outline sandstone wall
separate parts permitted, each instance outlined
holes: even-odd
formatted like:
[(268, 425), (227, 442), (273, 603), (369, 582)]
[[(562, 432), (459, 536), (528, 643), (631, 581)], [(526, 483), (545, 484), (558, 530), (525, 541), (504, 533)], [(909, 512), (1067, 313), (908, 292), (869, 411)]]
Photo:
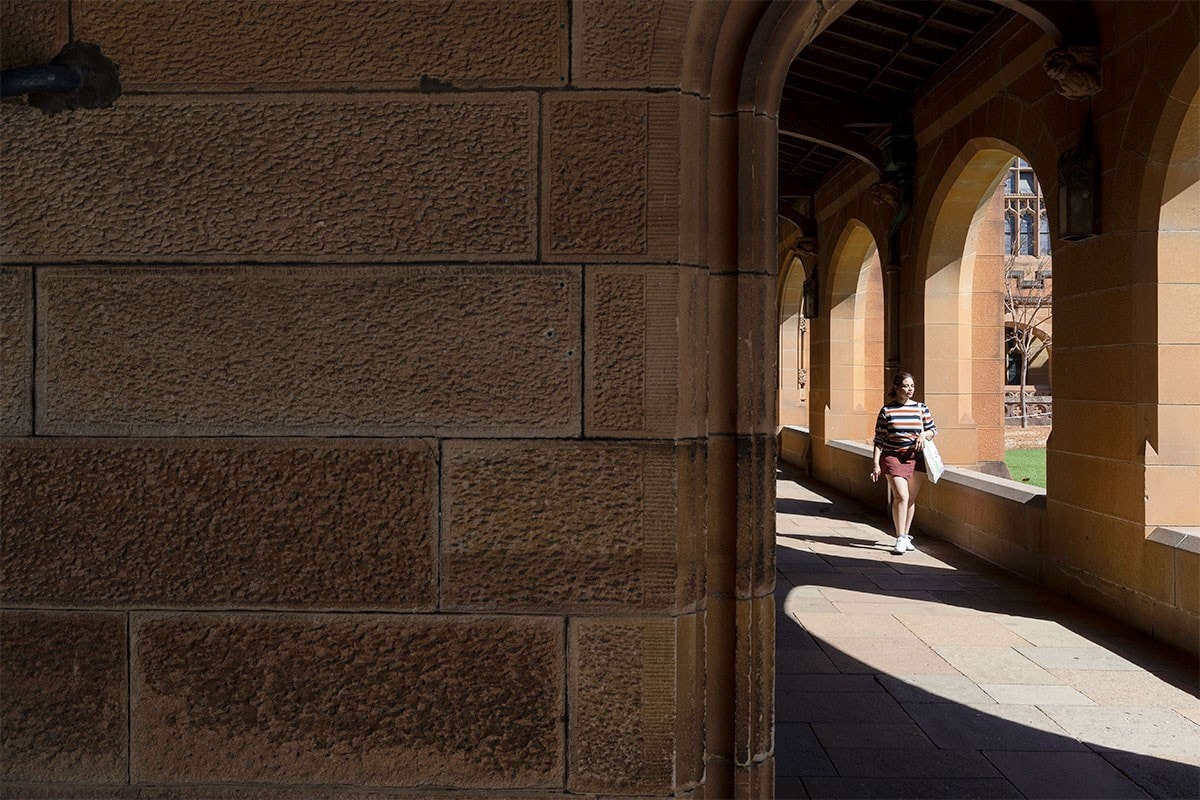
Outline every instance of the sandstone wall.
[(680, 70), (689, 3), (544, 1), (228, 3), (7, 0), (2, 6), (5, 66), (49, 60), (71, 30), (120, 64), (125, 93), (111, 109), (46, 116), (18, 102), (0, 107), (4, 184), (0, 237), (0, 471), (3, 475), (2, 781), (16, 793), (101, 797), (278, 790), (312, 797), (341, 786), (467, 794), (482, 792), (668, 794), (698, 786), (703, 775), (706, 510), (705, 379), (706, 270), (681, 255), (681, 118)]

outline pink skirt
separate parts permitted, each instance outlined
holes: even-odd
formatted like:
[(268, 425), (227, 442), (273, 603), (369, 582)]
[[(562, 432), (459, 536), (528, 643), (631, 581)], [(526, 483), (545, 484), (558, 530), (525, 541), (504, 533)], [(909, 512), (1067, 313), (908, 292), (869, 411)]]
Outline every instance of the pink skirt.
[(926, 472), (923, 454), (914, 450), (892, 451), (881, 454), (881, 471), (884, 475), (908, 478), (916, 472)]

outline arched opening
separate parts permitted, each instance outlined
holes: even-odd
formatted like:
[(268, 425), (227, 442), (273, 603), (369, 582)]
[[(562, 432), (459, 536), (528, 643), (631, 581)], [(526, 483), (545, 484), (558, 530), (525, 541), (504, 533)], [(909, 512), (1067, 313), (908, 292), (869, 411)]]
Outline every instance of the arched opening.
[(879, 249), (869, 229), (861, 221), (853, 220), (843, 230), (833, 251), (830, 264), (829, 355), (830, 372), (829, 401), (825, 429), (827, 439), (870, 440), (873, 434), (874, 416), (883, 395), (884, 351), (883, 287)]
[(809, 425), (808, 386), (810, 362), (809, 346), (811, 339), (806, 313), (811, 312), (804, 305), (804, 287), (807, 276), (803, 261), (789, 248), (782, 257), (779, 299), (779, 425), (805, 427)]
[(1177, 101), (1160, 127), (1159, 140), (1163, 145), (1165, 163), (1151, 165), (1163, 179), (1158, 200), (1156, 301), (1155, 362), (1157, 367), (1156, 428), (1146, 451), (1146, 529), (1158, 526), (1189, 527), (1200, 525), (1200, 499), (1194, 489), (1200, 479), (1200, 380), (1200, 328), (1195, 323), (1195, 310), (1200, 304), (1200, 277), (1197, 273), (1195, 253), (1200, 252), (1200, 98), (1200, 88), (1196, 87), (1198, 56), (1194, 53), (1172, 95)]
[(1032, 169), (1009, 170), (1019, 154), (1006, 143), (990, 139), (973, 141), (959, 154), (937, 189), (920, 245), (924, 270), (924, 325), (919, 334), (925, 340), (924, 395), (939, 422), (939, 447), (947, 462), (1007, 476), (1004, 464), (1003, 376), (1005, 369), (1005, 316), (1004, 285), (1006, 270), (1025, 237), (1035, 240), (1032, 214), (1021, 208), (1005, 208), (1006, 193), (1033, 194)]

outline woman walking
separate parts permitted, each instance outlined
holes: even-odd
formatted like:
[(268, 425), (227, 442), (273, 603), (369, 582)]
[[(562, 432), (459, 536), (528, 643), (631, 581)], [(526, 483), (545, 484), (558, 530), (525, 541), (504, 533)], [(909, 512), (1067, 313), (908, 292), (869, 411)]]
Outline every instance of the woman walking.
[(869, 477), (875, 483), (881, 474), (887, 477), (892, 497), (891, 504), (892, 516), (897, 538), (893, 552), (900, 554), (914, 549), (910, 530), (915, 510), (916, 500), (925, 477), (925, 468), (923, 452), (926, 443), (936, 435), (937, 429), (929, 409), (925, 404), (912, 400), (916, 383), (909, 372), (898, 372), (894, 377), (890, 392), (890, 400), (881, 407), (876, 424), (873, 451), (873, 467)]

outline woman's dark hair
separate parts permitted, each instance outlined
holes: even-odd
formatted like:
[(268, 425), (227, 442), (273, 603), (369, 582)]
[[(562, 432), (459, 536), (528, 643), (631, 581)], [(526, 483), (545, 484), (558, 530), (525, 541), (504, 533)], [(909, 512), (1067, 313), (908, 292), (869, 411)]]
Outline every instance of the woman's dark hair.
[(908, 372), (900, 371), (894, 375), (889, 393), (888, 400), (895, 400), (897, 391), (901, 386), (905, 380), (911, 379), (915, 381), (912, 374)]

